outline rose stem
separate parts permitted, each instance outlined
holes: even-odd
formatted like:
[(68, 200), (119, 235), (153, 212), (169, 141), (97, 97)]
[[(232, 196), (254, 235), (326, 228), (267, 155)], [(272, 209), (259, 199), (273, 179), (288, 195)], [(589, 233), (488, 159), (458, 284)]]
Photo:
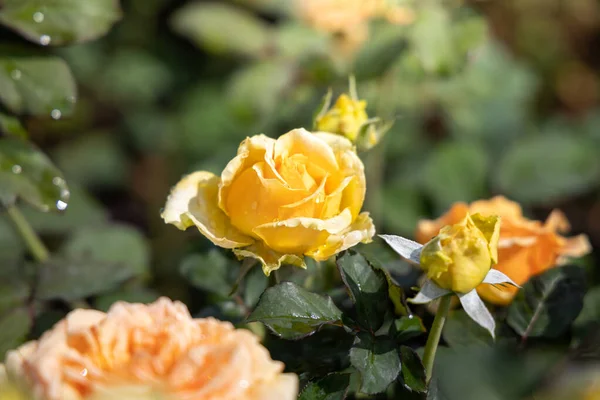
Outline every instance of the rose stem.
[(7, 207), (7, 213), (18, 231), (26, 243), (35, 259), (39, 262), (42, 263), (46, 262), (49, 258), (49, 253), (47, 249), (33, 229), (21, 212), (16, 206), (12, 205)]
[[(40, 263), (44, 263), (48, 261), (50, 257), (49, 251), (23, 215), (17, 207), (13, 205), (7, 207), (7, 213), (21, 236), (26, 243), (35, 259)], [(78, 308), (91, 308), (89, 304), (84, 300), (73, 300), (68, 302), (73, 309)]]
[(430, 330), (428, 339), (424, 350), (423, 363), (426, 373), (426, 379), (428, 383), (431, 379), (435, 356), (443, 328), (451, 303), (451, 295), (448, 295), (441, 297), (440, 301), (432, 326)]

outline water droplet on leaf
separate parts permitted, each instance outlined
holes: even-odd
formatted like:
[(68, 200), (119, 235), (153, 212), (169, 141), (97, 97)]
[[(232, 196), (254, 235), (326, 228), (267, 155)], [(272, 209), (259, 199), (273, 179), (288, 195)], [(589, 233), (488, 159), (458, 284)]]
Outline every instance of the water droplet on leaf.
[(55, 109), (51, 111), (51, 117), (56, 120), (60, 119), (62, 115), (61, 111), (57, 109)]
[(58, 200), (56, 204), (56, 208), (61, 211), (65, 210), (67, 208), (68, 204), (65, 202), (61, 200)]
[(41, 12), (35, 12), (33, 15), (33, 19), (36, 23), (40, 23), (43, 22), (45, 17), (43, 13)]
[(42, 35), (40, 38), (40, 44), (44, 46), (46, 46), (50, 44), (51, 40), (50, 36), (46, 35)]
[(56, 176), (58, 177), (54, 177), (52, 181), (54, 185), (58, 185), (57, 186), (64, 184), (65, 182), (63, 178)]
[(16, 69), (15, 69), (11, 71), (11, 76), (14, 80), (18, 80), (21, 79), (22, 73), (20, 70)]
[(19, 165), (13, 165), (12, 168), (12, 172), (16, 174), (20, 174), (22, 171), (22, 167)]

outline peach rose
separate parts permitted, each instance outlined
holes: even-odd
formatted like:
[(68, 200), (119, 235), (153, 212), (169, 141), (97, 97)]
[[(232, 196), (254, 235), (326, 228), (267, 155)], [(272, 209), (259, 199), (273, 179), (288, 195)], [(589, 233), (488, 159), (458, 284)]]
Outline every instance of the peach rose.
[(108, 395), (118, 393), (138, 399), (159, 398), (201, 400), (296, 400), (298, 385), (297, 376), (283, 373), (283, 363), (272, 360), (268, 352), (250, 331), (234, 329), (233, 325), (210, 318), (193, 320), (184, 304), (163, 298), (149, 305), (118, 302), (106, 313), (93, 310), (74, 310), (37, 341), (31, 341), (7, 354), (6, 369), (10, 380), (30, 389), (35, 400), (70, 400), (115, 398)]
[(340, 42), (339, 44), (343, 54), (352, 54), (366, 41), (369, 35), (369, 22), (376, 18), (385, 18), (388, 22), (398, 25), (404, 25), (412, 23), (416, 17), (411, 9), (394, 4), (388, 0), (296, 0), (296, 6), (299, 17), (316, 29), (325, 32), (339, 35)]
[(263, 135), (249, 137), (241, 143), (236, 157), (231, 160), (219, 177), (209, 172), (199, 171), (186, 176), (173, 188), (162, 214), (163, 220), (183, 230), (194, 225), (212, 242), (221, 247), (234, 249), (239, 258), (252, 257), (262, 262), (265, 275), (277, 269), (284, 263), (304, 266), (303, 254), (318, 260), (324, 260), (360, 242), (369, 242), (376, 231), (368, 213), (360, 213), (364, 200), (366, 187), (364, 167), (351, 142), (345, 138), (331, 133), (311, 133), (303, 129), (295, 129), (275, 140)]
[[(501, 196), (497, 196), (489, 200), (480, 200), (468, 205), (461, 202), (457, 203), (444, 215), (436, 220), (423, 220), (418, 223), (416, 234), (416, 240), (421, 243), (425, 243), (438, 234), (439, 230), (444, 226), (454, 224), (462, 220), (469, 213), (479, 213), (486, 216), (497, 215), (502, 218), (498, 248), (498, 263), (493, 267), (504, 273), (519, 285), (525, 284), (529, 278), (565, 261), (568, 257), (580, 257), (590, 252), (591, 247), (586, 236), (582, 235), (571, 238), (566, 238), (558, 234), (566, 232), (571, 228), (568, 221), (562, 212), (554, 210), (547, 219), (545, 223), (527, 219), (523, 216), (521, 208), (518, 204)], [(496, 286), (480, 284), (477, 289), (481, 297), (492, 303), (503, 305), (509, 304), (514, 296), (518, 289), (510, 285)]]

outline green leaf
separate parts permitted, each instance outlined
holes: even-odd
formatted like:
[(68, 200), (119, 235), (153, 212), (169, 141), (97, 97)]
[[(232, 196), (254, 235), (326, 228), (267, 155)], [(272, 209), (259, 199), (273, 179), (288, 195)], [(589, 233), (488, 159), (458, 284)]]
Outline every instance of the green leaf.
[(353, 70), (357, 79), (364, 80), (378, 77), (386, 71), (400, 55), (407, 46), (406, 28), (397, 26), (390, 24), (382, 24), (375, 27), (370, 36), (368, 44), (361, 48), (356, 57)]
[(50, 1), (44, 0), (4, 0), (0, 12), (0, 22), (20, 33), (29, 40), (42, 45), (61, 45), (86, 41), (97, 38), (107, 33), (114, 23), (118, 21), (122, 15), (118, 0), (54, 0)]
[(102, 204), (90, 194), (78, 186), (70, 183), (69, 186), (70, 195), (67, 209), (62, 213), (45, 213), (31, 207), (24, 206), (20, 208), (22, 213), (27, 220), (36, 232), (43, 234), (61, 235), (66, 234), (83, 226), (95, 226), (105, 224), (109, 217), (107, 211), (103, 209)]
[(233, 284), (229, 278), (229, 261), (222, 253), (214, 249), (205, 254), (194, 254), (185, 258), (180, 266), (180, 272), (185, 279), (192, 285), (198, 288), (227, 298)]
[(401, 374), (403, 385), (408, 389), (415, 392), (422, 393), (427, 392), (427, 386), (425, 370), (420, 358), (412, 348), (405, 346), (400, 346), (400, 354), (402, 363)]
[(440, 5), (432, 5), (421, 8), (417, 21), (414, 24), (411, 30), (411, 38), (412, 44), (424, 70), (430, 73), (443, 73), (454, 70), (457, 65), (459, 60), (456, 51), (452, 36), (452, 22), (448, 10)]
[(39, 266), (39, 275), (35, 295), (38, 300), (48, 300), (59, 299), (67, 301), (75, 300), (107, 292), (115, 288), (124, 281), (135, 276), (135, 271), (125, 265), (118, 263), (95, 262), (91, 260), (71, 260), (57, 257)]
[(267, 289), (268, 283), (268, 278), (264, 274), (261, 268), (253, 267), (248, 273), (244, 279), (244, 290), (243, 294), (244, 302), (251, 308), (255, 307), (259, 299), (263, 292)]
[(409, 340), (419, 336), (426, 332), (426, 330), (420, 318), (411, 314), (410, 316), (405, 316), (395, 320), (392, 326), (392, 334), (398, 342), (405, 342)]
[(118, 290), (98, 296), (95, 300), (94, 304), (96, 309), (107, 312), (115, 302), (122, 301), (133, 303), (138, 303), (147, 304), (156, 301), (160, 296), (160, 294), (151, 289), (143, 287), (137, 287), (133, 288), (127, 288)]
[(454, 310), (449, 315), (443, 329), (443, 339), (452, 347), (460, 347), (477, 346), (481, 345), (486, 346), (491, 346), (494, 342), (489, 332), (487, 331), (474, 321), (462, 310)]
[(260, 321), (267, 325), (274, 333), (285, 339), (298, 339), (312, 334), (323, 325), (341, 325), (342, 312), (336, 307), (331, 298), (312, 293), (291, 282), (284, 282), (266, 290), (261, 297), (255, 309), (248, 318), (248, 322)]
[(386, 277), (382, 270), (376, 269), (372, 267), (363, 255), (352, 251), (348, 251), (338, 256), (336, 263), (337, 263), (342, 279), (349, 291), (350, 297), (356, 306), (357, 318), (358, 322), (364, 327), (374, 332), (380, 328), (384, 321), (385, 316), (390, 306), (388, 292), (388, 287)]
[(229, 81), (227, 89), (229, 106), (237, 118), (241, 121), (246, 121), (250, 123), (257, 123), (270, 116), (275, 111), (276, 107), (280, 107), (280, 99), (285, 88), (288, 87), (293, 77), (290, 67), (286, 62), (280, 61), (266, 61), (253, 64), (235, 73)]
[(126, 280), (135, 277), (142, 277), (148, 273), (149, 259), (149, 248), (143, 235), (137, 230), (132, 227), (124, 225), (109, 225), (81, 229), (73, 234), (62, 248), (58, 256), (47, 263), (39, 266), (38, 283), (36, 289), (36, 297), (41, 300), (54, 299), (73, 300), (110, 291)]
[(70, 182), (75, 182), (84, 187), (96, 189), (120, 187), (129, 182), (129, 177), (123, 172), (130, 169), (126, 155), (116, 137), (107, 132), (90, 132), (75, 139), (60, 145), (51, 154), (57, 165)]
[(72, 114), (77, 95), (75, 81), (66, 63), (61, 59), (56, 57), (10, 56), (0, 56), (0, 101), (13, 112), (19, 114), (27, 114), (50, 117), (57, 119)]
[(81, 263), (88, 261), (92, 263), (103, 263), (117, 265), (136, 276), (143, 276), (148, 273), (150, 260), (150, 249), (145, 237), (140, 231), (131, 226), (120, 224), (113, 224), (104, 226), (84, 228), (74, 233), (61, 250), (61, 254), (66, 258)]
[(13, 202), (18, 197), (26, 201), (41, 211), (57, 210), (61, 211), (65, 209), (69, 200), (69, 191), (61, 173), (43, 153), (27, 141), (13, 137), (0, 138), (0, 199), (9, 204)]
[(0, 133), (17, 137), (24, 139), (28, 139), (28, 133), (22, 125), (18, 118), (5, 114), (0, 112)]
[(334, 373), (316, 381), (308, 383), (308, 384), (299, 395), (298, 400), (345, 400), (350, 382), (350, 374), (342, 373)]
[(600, 327), (600, 287), (597, 286), (590, 289), (586, 294), (583, 301), (583, 308), (575, 320), (573, 326), (578, 333), (584, 333), (590, 329)]
[(597, 156), (597, 148), (583, 138), (568, 131), (563, 134), (550, 134), (530, 137), (515, 143), (499, 164), (496, 177), (497, 186), (504, 193), (520, 202), (527, 203), (539, 202), (550, 203), (562, 198), (579, 194), (589, 190), (596, 185), (600, 176), (600, 160)]
[(207, 3), (195, 2), (187, 5), (178, 10), (171, 19), (171, 26), (178, 33), (190, 39), (199, 46), (218, 54), (235, 54), (256, 57), (264, 54), (270, 39), (270, 31), (268, 25), (253, 14), (241, 8), (221, 3)]
[(396, 346), (396, 342), (385, 336), (376, 336), (363, 332), (359, 332), (350, 351), (350, 359), (351, 363), (361, 374), (362, 381), (360, 391), (369, 394), (381, 393), (386, 390), (389, 385), (398, 377), (401, 369), (401, 361)]
[(3, 273), (0, 277), (0, 314), (1, 314), (24, 304), (30, 296), (31, 290), (31, 285), (21, 276), (8, 276)]
[(0, 315), (0, 359), (4, 360), (5, 354), (8, 350), (14, 349), (24, 342), (32, 325), (32, 321), (28, 309), (24, 307), (19, 307)]
[(457, 142), (450, 142), (436, 147), (430, 157), (423, 172), (422, 183), (425, 190), (436, 204), (438, 210), (445, 210), (456, 201), (465, 201), (469, 202), (478, 199), (486, 193), (486, 182), (488, 167), (488, 159), (485, 150), (475, 143), (469, 144)]
[(583, 306), (583, 298), (585, 291), (585, 277), (583, 268), (572, 266), (565, 266), (551, 269), (529, 280), (517, 294), (508, 310), (507, 323), (524, 338), (531, 337), (547, 337), (551, 338), (559, 336), (566, 330), (579, 314)]

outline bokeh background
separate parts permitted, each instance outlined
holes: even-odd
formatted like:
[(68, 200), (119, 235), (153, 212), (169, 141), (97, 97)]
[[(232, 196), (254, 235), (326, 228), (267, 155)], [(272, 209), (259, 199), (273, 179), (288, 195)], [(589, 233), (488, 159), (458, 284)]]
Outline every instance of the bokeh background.
[[(522, 204), (528, 216), (543, 220), (553, 208), (563, 209), (572, 224), (572, 233), (587, 233), (595, 252), (585, 260), (591, 286), (600, 281), (600, 75), (600, 3), (596, 0), (389, 0), (385, 9), (377, 14), (364, 13), (358, 0), (233, 0), (229, 1), (121, 0), (122, 18), (104, 38), (79, 44), (35, 49), (64, 58), (76, 79), (78, 98), (73, 112), (36, 116), (24, 114), (21, 120), (31, 140), (45, 152), (63, 173), (71, 192), (67, 209), (60, 213), (45, 213), (25, 205), (21, 210), (54, 253), (100, 268), (108, 264), (125, 273), (83, 299), (68, 294), (40, 309), (40, 317), (0, 331), (1, 354), (25, 333), (34, 338), (69, 311), (68, 302), (105, 309), (116, 300), (149, 301), (163, 294), (186, 302), (194, 315), (213, 315), (240, 320), (268, 282), (258, 273), (249, 275), (259, 286), (234, 300), (226, 297), (239, 264), (228, 253), (216, 249), (195, 230), (183, 232), (164, 224), (159, 215), (171, 187), (185, 174), (201, 168), (219, 174), (245, 137), (262, 132), (274, 138), (296, 127), (311, 128), (313, 115), (330, 86), (336, 95), (346, 90), (350, 73), (356, 77), (359, 96), (368, 101), (368, 114), (396, 121), (379, 145), (362, 155), (367, 171), (368, 193), (364, 209), (372, 212), (378, 231), (412, 237), (418, 219), (440, 216), (455, 201), (473, 201), (500, 193)], [(22, 265), (27, 250), (7, 218), (0, 218), (0, 258), (5, 265)], [(415, 284), (418, 273), (390, 256), (388, 266), (407, 287)], [(26, 47), (34, 46), (7, 28), (0, 29), (0, 42)], [(76, 280), (80, 286), (93, 285), (94, 276), (82, 273)], [(55, 283), (70, 287), (74, 280)], [(372, 252), (385, 251), (374, 244)], [(311, 287), (321, 290), (319, 281)]]

